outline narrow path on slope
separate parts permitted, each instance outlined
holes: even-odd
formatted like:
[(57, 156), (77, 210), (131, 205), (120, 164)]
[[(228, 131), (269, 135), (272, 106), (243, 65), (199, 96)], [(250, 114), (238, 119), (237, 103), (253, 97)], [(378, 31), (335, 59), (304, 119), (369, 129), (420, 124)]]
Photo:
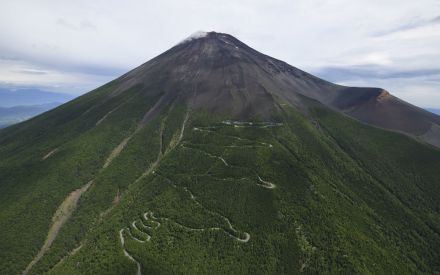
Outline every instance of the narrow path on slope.
[(272, 183), (261, 179), (259, 175), (257, 175), (258, 179), (262, 184), (258, 184), (261, 186), (265, 188), (272, 189), (276, 187), (276, 185)]
[[(164, 156), (165, 156), (177, 146), (181, 142), (185, 128), (187, 122), (189, 117), (189, 111), (187, 111), (181, 127), (178, 139), (175, 144), (170, 144), (169, 148), (163, 151), (163, 140), (164, 122), (162, 121), (160, 129), (159, 138), (160, 142), (159, 146), (159, 151), (158, 155), (156, 159), (133, 183), (134, 184), (140, 181), (146, 177), (153, 172)], [(138, 271), (137, 269), (137, 275), (141, 275), (141, 268), (140, 263), (133, 258), (125, 249), (125, 244), (123, 235), (123, 231), (127, 229), (121, 229), (119, 232), (123, 251), (124, 255), (137, 264)], [(141, 242), (145, 242), (133, 237), (130, 231), (128, 231), (130, 236), (136, 241)], [(144, 215), (145, 220), (149, 220), (146, 212)], [(135, 225), (135, 221), (133, 221), (132, 226), (138, 230), (139, 230)], [(156, 221), (152, 221), (157, 223), (156, 230), (160, 225), (160, 223)], [(150, 241), (151, 237), (148, 234), (147, 241)], [(143, 224), (145, 228), (148, 227)], [(164, 118), (166, 120), (168, 116)]]
[[(151, 236), (142, 230), (137, 227), (136, 222), (138, 222), (138, 220), (136, 220), (132, 222), (132, 228), (137, 232), (144, 237), (145, 237), (145, 241), (142, 242), (149, 241), (151, 240)], [(146, 226), (141, 222), (143, 221), (140, 221), (142, 226), (143, 226), (144, 229), (151, 229), (151, 227)]]
[[(150, 166), (143, 175), (138, 180), (151, 173), (155, 174), (164, 178), (175, 188), (179, 188), (188, 193), (191, 200), (207, 212), (212, 215), (220, 217), (227, 224), (227, 229), (218, 227), (198, 228), (192, 228), (167, 218), (163, 217), (161, 218), (155, 217), (152, 211), (148, 211), (143, 214), (144, 221), (155, 224), (155, 227), (147, 226), (141, 221), (144, 228), (150, 230), (156, 229), (162, 225), (158, 220), (171, 221), (178, 226), (179, 226), (187, 230), (194, 231), (219, 230), (223, 231), (232, 238), (240, 242), (247, 243), (250, 239), (250, 234), (246, 232), (241, 232), (234, 228), (234, 227), (228, 218), (219, 213), (206, 208), (186, 186), (178, 186), (170, 179), (153, 170), (162, 157), (161, 152), (159, 155), (154, 165)], [(224, 135), (210, 129), (216, 128), (216, 126), (209, 126), (207, 127), (194, 127), (193, 131), (204, 131), (221, 135), (227, 137), (243, 141), (249, 141), (261, 144), (272, 149), (272, 145), (267, 143), (255, 141), (234, 136)], [(218, 159), (227, 167), (231, 166), (223, 157), (215, 155), (198, 148), (192, 148), (181, 144), (181, 147), (186, 149), (198, 151), (208, 156), (208, 157)], [(256, 176), (259, 182), (257, 185), (265, 188), (272, 189), (276, 187), (276, 185), (268, 181), (264, 180), (257, 174)], [(256, 126), (251, 123), (247, 123), (238, 124), (248, 127), (256, 127), (261, 128), (281, 126), (283, 124), (278, 124), (260, 125)], [(184, 120), (178, 142), (176, 144), (172, 149), (180, 143), (183, 137), (183, 134), (188, 117), (186, 116)], [(134, 229), (147, 235), (147, 241), (151, 241), (151, 236), (139, 229), (136, 225), (136, 220), (131, 224)], [(133, 240), (141, 243), (146, 242), (135, 237), (129, 232)], [(234, 178), (229, 178), (227, 179), (219, 179), (222, 180), (237, 180)], [(162, 153), (162, 139), (160, 140), (161, 151)], [(238, 180), (250, 179), (248, 178), (244, 177)], [(234, 124), (231, 122), (229, 123), (224, 123), (229, 125)], [(239, 144), (237, 147), (241, 147)]]
[[(151, 211), (148, 211), (143, 214), (143, 217), (145, 221), (149, 221), (155, 224), (155, 227), (149, 227), (152, 229), (156, 229), (160, 227), (161, 225), (162, 224), (154, 219)], [(150, 215), (150, 219), (149, 217)]]
[(222, 121), (222, 123), (228, 125), (232, 125), (235, 127), (239, 126), (242, 127), (248, 127), (261, 128), (276, 127), (283, 126), (283, 123), (269, 122), (254, 122), (240, 121), (224, 120), (226, 121)]
[[(225, 166), (232, 167), (241, 168), (245, 168), (245, 167), (233, 165), (229, 164), (224, 158), (220, 156), (214, 155), (203, 150), (202, 149), (189, 147), (182, 144), (181, 147), (191, 150), (195, 150), (203, 153), (209, 156), (209, 157), (218, 159), (222, 161)], [(273, 189), (277, 186), (276, 185), (268, 181), (263, 180), (257, 173), (256, 175), (257, 178), (260, 183), (255, 183), (258, 185), (265, 188), (269, 189)], [(202, 176), (208, 176), (221, 180), (234, 180), (234, 178), (218, 178), (211, 175), (206, 174)], [(252, 180), (247, 177), (243, 177), (238, 180), (247, 179)]]
[(124, 255), (136, 264), (137, 268), (137, 275), (141, 275), (141, 267), (140, 263), (136, 260), (126, 251), (124, 247), (125, 247), (125, 240), (123, 234), (126, 229), (122, 229), (119, 231), (119, 235), (122, 248)]
[[(156, 217), (152, 211), (146, 211), (142, 216), (146, 222), (150, 222), (156, 225), (153, 227), (144, 225), (142, 221), (140, 222), (144, 228), (148, 230), (154, 230), (158, 229), (161, 225), (161, 221), (171, 222), (177, 226), (189, 231), (201, 232), (206, 231), (218, 231), (220, 230), (227, 234), (230, 237), (240, 242), (247, 242), (250, 240), (250, 236), (247, 232), (243, 232), (244, 238), (237, 237), (229, 232), (223, 228), (219, 227), (194, 228), (184, 225), (169, 218), (163, 217)], [(136, 230), (141, 234), (143, 234), (146, 236), (145, 240), (141, 240), (134, 236), (129, 232), (129, 236), (135, 241), (139, 243), (144, 243), (151, 240), (151, 236), (136, 226)], [(224, 220), (230, 230), (235, 233), (240, 233), (232, 225), (229, 219), (215, 212), (205, 208), (204, 209), (212, 214), (219, 216)], [(138, 220), (132, 221), (132, 227), (133, 227)], [(191, 197), (194, 201), (195, 196), (191, 193)], [(202, 207), (199, 202), (196, 202)], [(189, 192), (187, 189), (184, 191)]]
[(199, 151), (200, 152), (212, 158), (214, 158), (218, 159), (223, 162), (223, 163), (225, 166), (229, 166), (229, 165), (223, 157), (211, 154), (201, 149), (196, 148), (188, 147), (183, 144), (182, 143), (181, 147), (184, 148), (191, 150)]
[[(189, 189), (185, 186), (178, 186), (170, 179), (162, 175), (154, 170), (165, 155), (179, 145), (182, 140), (188, 118), (189, 112), (187, 112), (182, 125), (178, 140), (174, 143), (171, 142), (169, 147), (165, 150), (163, 148), (163, 122), (160, 131), (160, 146), (158, 155), (155, 161), (144, 172), (140, 177), (135, 180), (135, 183), (141, 180), (150, 174), (154, 174), (162, 177), (168, 181), (173, 187), (181, 189), (189, 195), (190, 199), (204, 210), (212, 215), (219, 217), (225, 222), (227, 228), (216, 227), (198, 228), (194, 228), (187, 226), (165, 217), (156, 217), (152, 211), (147, 211), (142, 215), (143, 219), (140, 222), (142, 228), (149, 231), (158, 229), (161, 225), (161, 221), (168, 221), (186, 230), (201, 232), (209, 230), (220, 230), (232, 238), (243, 243), (247, 243), (250, 239), (250, 234), (246, 232), (241, 232), (234, 228), (230, 220), (221, 214), (205, 207)], [(136, 224), (139, 220), (134, 220), (131, 224), (131, 228), (122, 228), (119, 232), (122, 247), (124, 255), (136, 264), (138, 269), (137, 274), (141, 275), (141, 265), (133, 256), (129, 254), (125, 248), (125, 240), (123, 235), (125, 230), (134, 242), (143, 243), (148, 242), (152, 239), (151, 235), (139, 228)], [(242, 141), (256, 143), (260, 146), (272, 148), (272, 144), (257, 141), (239, 137), (220, 134), (213, 130), (215, 126), (207, 127), (194, 127), (193, 131), (203, 131)], [(253, 127), (264, 128), (280, 126), (283, 124), (277, 124), (271, 123), (260, 125), (254, 125), (251, 123), (228, 122), (224, 124), (242, 127)], [(188, 147), (183, 144), (180, 146), (187, 149), (197, 150), (211, 158), (219, 159), (226, 167), (232, 166), (222, 157), (212, 154), (201, 149)], [(256, 173), (259, 183), (255, 183), (263, 188), (274, 189), (276, 185), (268, 181), (264, 180)], [(247, 145), (230, 145), (228, 147), (244, 147)], [(137, 234), (137, 236), (133, 235), (131, 230)], [(138, 236), (143, 236), (143, 239), (139, 239)], [(144, 221), (149, 224), (145, 226)], [(245, 179), (249, 178), (241, 178), (240, 180)]]
[[(184, 190), (185, 192), (189, 194), (191, 200), (193, 201), (203, 209), (207, 212), (215, 216), (217, 216), (224, 220), (228, 226), (229, 230), (230, 230), (238, 235), (242, 235), (240, 233), (244, 234), (244, 238), (238, 237), (240, 236), (235, 236), (226, 230), (222, 228), (220, 229), (222, 230), (231, 237), (237, 240), (238, 241), (246, 243), (250, 240), (250, 234), (246, 232), (241, 232), (235, 229), (228, 218), (224, 216), (217, 212), (211, 210), (205, 207), (201, 202), (197, 200), (197, 197), (187, 188), (189, 187), (179, 187), (171, 181), (171, 179), (157, 173), (156, 174), (162, 177), (168, 181), (174, 188), (180, 188)], [(216, 229), (216, 227), (214, 227), (210, 229)]]
[(131, 228), (128, 228), (127, 231), (128, 235), (134, 240), (137, 242), (141, 243), (145, 243), (145, 241), (143, 240), (138, 239), (137, 237), (133, 236), (131, 232)]
[[(263, 146), (268, 146), (266, 147), (272, 148), (273, 145), (268, 143), (262, 142), (257, 141), (245, 138), (218, 133), (215, 131), (209, 129), (214, 129), (219, 127), (212, 126), (208, 126), (210, 127), (194, 127), (193, 130), (196, 131), (212, 133), (218, 135), (225, 137), (232, 138), (237, 140), (251, 142), (256, 143)], [(254, 146), (255, 148), (255, 145), (251, 145)]]

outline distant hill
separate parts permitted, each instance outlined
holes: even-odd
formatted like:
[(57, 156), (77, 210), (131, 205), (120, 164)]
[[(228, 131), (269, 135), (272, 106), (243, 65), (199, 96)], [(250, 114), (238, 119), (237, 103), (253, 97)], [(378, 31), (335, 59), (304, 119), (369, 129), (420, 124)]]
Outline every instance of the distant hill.
[(40, 89), (27, 88), (19, 89), (15, 89), (5, 88), (0, 87), (0, 107), (9, 107), (29, 105), (39, 105), (57, 102), (63, 103), (68, 101), (74, 98), (76, 96), (68, 94), (45, 91)]
[(426, 108), (426, 110), (427, 110), (438, 115), (440, 115), (440, 109), (432, 108)]
[(0, 107), (0, 128), (4, 128), (4, 127), (24, 121), (39, 114), (54, 108), (60, 105), (62, 103), (56, 102), (44, 104), (38, 105), (20, 106), (8, 107)]

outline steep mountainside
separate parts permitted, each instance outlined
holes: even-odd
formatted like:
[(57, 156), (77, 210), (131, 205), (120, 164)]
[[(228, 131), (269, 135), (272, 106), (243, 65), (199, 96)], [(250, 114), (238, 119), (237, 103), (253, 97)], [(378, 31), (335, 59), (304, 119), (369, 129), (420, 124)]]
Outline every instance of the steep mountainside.
[[(313, 76), (283, 62), (259, 53), (233, 37), (225, 34), (211, 33), (198, 39), (190, 39), (130, 72), (120, 79), (124, 83), (114, 93), (119, 93), (137, 84), (146, 84), (151, 87), (156, 82), (163, 89), (167, 90), (167, 99), (162, 100), (165, 105), (177, 97), (183, 97), (195, 108), (211, 112), (228, 113), (239, 120), (258, 116), (269, 118), (272, 112), (279, 109), (278, 103), (286, 103), (300, 109), (307, 108), (308, 104), (302, 100), (303, 96), (317, 100), (327, 106), (341, 111), (364, 122), (384, 128), (400, 131), (434, 145), (440, 148), (440, 116), (431, 113), (411, 105), (378, 88), (355, 88), (336, 85)], [(187, 88), (195, 83), (197, 83), (197, 90)]]
[(254, 50), (229, 35), (216, 33), (205, 33), (188, 39), (157, 57), (100, 88), (28, 121), (0, 131), (0, 274), (236, 274), (296, 274), (300, 273), (361, 274), (434, 274), (440, 272), (440, 149), (426, 143), (437, 144), (439, 117), (403, 102), (379, 89), (341, 87), (322, 80)]

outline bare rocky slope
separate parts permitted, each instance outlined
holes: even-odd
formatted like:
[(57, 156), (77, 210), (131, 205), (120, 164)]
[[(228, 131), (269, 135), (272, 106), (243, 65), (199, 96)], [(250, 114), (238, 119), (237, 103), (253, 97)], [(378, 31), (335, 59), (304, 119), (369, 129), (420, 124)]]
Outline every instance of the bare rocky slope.
[[(288, 104), (302, 110), (307, 110), (309, 103), (304, 98), (312, 99), (361, 121), (379, 127), (402, 132), (436, 146), (440, 146), (440, 137), (438, 130), (440, 123), (440, 116), (412, 105), (397, 98), (380, 88), (361, 88), (340, 86), (318, 78), (281, 61), (260, 53), (228, 34), (211, 32), (195, 39), (188, 39), (159, 56), (128, 73), (119, 79), (123, 84), (117, 88), (115, 93), (122, 92), (128, 88), (141, 84), (150, 86), (158, 94), (160, 89), (154, 89), (154, 84), (167, 91), (163, 96), (161, 104), (165, 105), (177, 98), (181, 98), (189, 102), (194, 107), (212, 112), (232, 114), (237, 119), (247, 119), (257, 116), (269, 118), (273, 112), (279, 108), (279, 104)], [(197, 89), (187, 88), (197, 82)]]

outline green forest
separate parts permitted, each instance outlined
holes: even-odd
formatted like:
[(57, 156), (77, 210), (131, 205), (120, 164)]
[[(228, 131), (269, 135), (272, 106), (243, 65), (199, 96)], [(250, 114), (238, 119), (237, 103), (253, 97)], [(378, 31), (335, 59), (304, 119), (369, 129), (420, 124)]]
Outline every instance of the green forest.
[[(8, 128), (0, 132), (0, 230), (0, 274), (20, 274), (33, 259), (44, 243), (55, 212), (64, 199), (73, 191), (92, 181), (90, 187), (80, 198), (71, 216), (61, 228), (50, 248), (29, 270), (29, 274), (136, 274), (138, 269), (145, 274), (434, 274), (440, 270), (440, 207), (437, 199), (440, 195), (440, 151), (403, 135), (371, 127), (319, 105), (305, 114), (287, 106), (273, 115), (273, 122), (258, 117), (251, 121), (237, 122), (228, 117), (191, 109), (177, 101), (164, 109), (143, 128), (138, 126), (143, 116), (161, 96), (147, 97), (136, 87), (102, 101), (100, 95), (111, 90), (113, 82), (103, 87), (19, 126)], [(124, 148), (110, 162), (108, 157), (126, 139)], [(55, 153), (44, 159), (45, 155), (55, 149)]]

